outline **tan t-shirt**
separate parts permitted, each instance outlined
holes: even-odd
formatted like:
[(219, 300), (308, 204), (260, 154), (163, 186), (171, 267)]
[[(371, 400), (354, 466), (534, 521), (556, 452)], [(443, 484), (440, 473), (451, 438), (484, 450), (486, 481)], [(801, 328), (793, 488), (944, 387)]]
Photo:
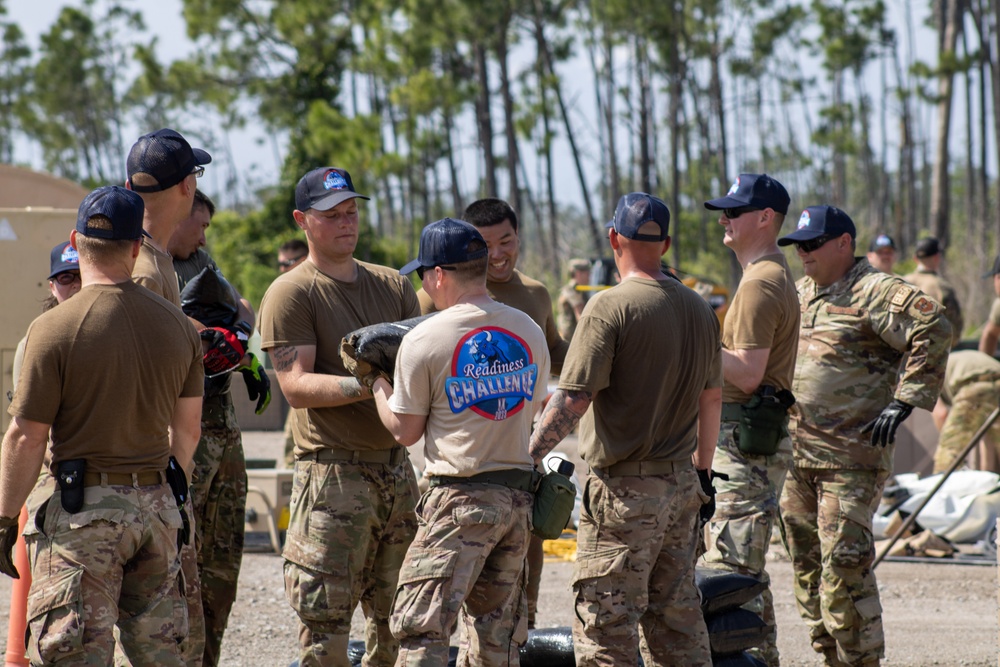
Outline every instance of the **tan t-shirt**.
[(79, 458), (86, 458), (88, 470), (99, 472), (139, 472), (164, 470), (169, 453), (168, 428), (178, 397), (201, 397), (203, 389), (202, 347), (196, 331), (180, 310), (144, 288), (130, 282), (117, 285), (89, 285), (58, 307), (37, 318), (29, 328), (18, 386), (8, 413), (14, 416), (51, 425), (52, 463)]
[(527, 449), (533, 415), (546, 395), (546, 379), (549, 373), (549, 354), (543, 332), (526, 314), (511, 307), (491, 301), (483, 304), (458, 304), (417, 326), (403, 339), (397, 358), (393, 395), (388, 404), (395, 413), (428, 415), (425, 431), (426, 474), (464, 477), (487, 471), (513, 468), (529, 470), (534, 466)]
[(1000, 361), (984, 353), (973, 350), (951, 351), (947, 362), (944, 381), (941, 388), (940, 399), (947, 405), (952, 405), (954, 398), (962, 388), (970, 384), (979, 383), (995, 383), (1000, 382)]
[(180, 293), (176, 274), (173, 265), (173, 261), (170, 255), (155, 248), (148, 238), (144, 237), (137, 260), (132, 273), (132, 278), (134, 282), (154, 292), (180, 308)]
[(560, 377), (559, 389), (570, 391), (587, 391), (598, 394), (580, 423), (580, 454), (591, 467), (606, 467), (619, 462), (656, 460), (675, 461), (687, 459), (696, 449), (699, 400), (702, 391), (722, 386), (721, 343), (718, 318), (705, 300), (673, 278), (660, 281), (630, 278), (613, 288), (594, 295), (588, 301), (579, 322)]
[[(278, 277), (265, 293), (260, 310), (261, 347), (266, 351), (276, 347), (316, 346), (314, 373), (350, 376), (342, 364), (339, 350), (342, 338), (356, 329), (378, 323), (399, 321), (419, 315), (419, 304), (410, 284), (393, 269), (359, 261), (357, 277), (353, 282), (338, 281), (320, 272), (308, 259), (293, 270)], [(338, 407), (298, 409), (294, 422), (295, 454), (316, 451), (325, 447), (336, 447), (353, 450), (381, 450), (391, 448), (397, 444), (379, 419), (374, 401), (365, 400)]]
[[(746, 267), (738, 289), (726, 314), (723, 329), (723, 347), (730, 351), (742, 350), (771, 349), (761, 384), (789, 390), (792, 385), (798, 342), (800, 308), (794, 280), (783, 254), (764, 256)], [(729, 403), (746, 403), (751, 396), (727, 381), (723, 386), (723, 401)]]
[[(516, 269), (510, 280), (502, 283), (487, 280), (487, 288), (490, 296), (496, 301), (526, 313), (544, 332), (549, 350), (553, 374), (560, 373), (569, 345), (559, 334), (554, 317), (551, 298), (544, 284), (525, 275)], [(424, 290), (420, 289), (417, 293), (422, 313), (427, 314), (436, 311), (433, 301)]]

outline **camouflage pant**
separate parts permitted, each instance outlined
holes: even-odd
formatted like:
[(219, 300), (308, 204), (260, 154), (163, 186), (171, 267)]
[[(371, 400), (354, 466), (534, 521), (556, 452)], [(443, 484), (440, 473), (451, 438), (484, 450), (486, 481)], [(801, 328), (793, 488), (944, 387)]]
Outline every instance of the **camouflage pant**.
[(784, 541), (793, 565), (795, 595), (800, 613), (808, 626), (814, 649), (831, 659), (835, 653), (837, 660), (850, 665), (876, 664), (884, 654), (884, 639), (879, 596), (872, 565), (875, 553), (872, 529), (872, 518), (889, 472), (884, 471), (815, 469), (792, 467), (780, 501)]
[(358, 463), (322, 463), (306, 460), (297, 460), (290, 504), (290, 518), (283, 555), (286, 598), (300, 618), (300, 667), (348, 667), (347, 650), (353, 611), (360, 601), (366, 620), (366, 666), (389, 667), (395, 663), (399, 644), (389, 631), (389, 618), (400, 567), (416, 529), (413, 468), (406, 457), (397, 465)]
[(572, 632), (578, 667), (636, 665), (639, 651), (648, 667), (683, 665), (692, 667), (712, 665), (707, 630), (700, 606), (700, 595), (694, 580), (695, 553), (699, 538), (697, 529), (700, 506), (707, 500), (693, 467), (682, 463), (677, 471), (659, 475), (601, 478), (591, 473), (585, 481), (578, 537), (577, 561), (573, 579), (576, 619)]
[[(187, 667), (201, 667), (205, 648), (205, 621), (202, 603), (196, 542), (196, 538), (193, 534), (187, 544), (182, 545), (180, 552), (180, 572), (177, 579), (178, 591), (175, 600), (175, 616), (186, 618), (188, 630), (181, 643), (181, 653)], [(194, 511), (191, 494), (184, 507), (193, 531), (197, 531), (197, 518)], [(126, 661), (120, 664), (140, 667), (141, 663), (131, 663)]]
[(531, 493), (478, 483), (434, 487), (422, 497), (419, 507), (417, 534), (407, 553), (399, 578), (399, 587), (392, 607), (391, 632), (401, 641), (397, 665), (408, 667), (436, 667), (448, 664), (448, 644), (461, 610), (468, 644), (461, 647), (457, 665), (502, 666), (519, 664), (519, 647), (527, 638), (526, 600), (524, 593), (524, 565), (530, 534), (530, 519), (533, 497)]
[[(976, 432), (996, 408), (1000, 399), (996, 386), (992, 383), (982, 382), (965, 386), (955, 395), (951, 408), (940, 433), (939, 443), (934, 458), (934, 474), (944, 472), (961, 453)], [(984, 439), (994, 447), (1000, 447), (1000, 418), (986, 433)]]
[(86, 487), (83, 510), (71, 515), (61, 507), (61, 492), (57, 490), (38, 509), (35, 521), (29, 521), (25, 534), (33, 579), (28, 601), (28, 656), (32, 664), (89, 665), (110, 665), (115, 645), (113, 630), (118, 627), (122, 652), (133, 665), (184, 665), (178, 645), (187, 632), (185, 619), (175, 615), (179, 564), (176, 540), (181, 521), (172, 493), (166, 484), (145, 487), (111, 486)]
[(205, 632), (203, 666), (212, 667), (218, 664), (222, 640), (236, 595), (244, 544), (245, 512), (247, 493), (246, 465), (240, 431), (232, 403), (227, 394), (225, 399), (207, 398), (203, 407), (201, 437), (194, 456), (195, 466), (191, 484), (191, 495), (194, 506), (198, 577), (200, 581), (200, 604), (203, 611)]
[[(717, 491), (715, 515), (708, 526), (708, 549), (703, 559), (708, 567), (754, 576), (769, 581), (765, 566), (772, 531), (778, 520), (778, 503), (791, 459), (791, 440), (787, 436), (780, 441), (777, 452), (771, 456), (748, 455), (740, 451), (737, 444), (737, 422), (722, 422), (712, 468), (718, 472), (728, 474), (729, 480), (716, 479), (714, 485)], [(779, 664), (773, 598), (769, 588), (743, 607), (756, 613), (771, 627), (769, 637), (762, 647), (753, 651), (755, 657), (774, 667)]]

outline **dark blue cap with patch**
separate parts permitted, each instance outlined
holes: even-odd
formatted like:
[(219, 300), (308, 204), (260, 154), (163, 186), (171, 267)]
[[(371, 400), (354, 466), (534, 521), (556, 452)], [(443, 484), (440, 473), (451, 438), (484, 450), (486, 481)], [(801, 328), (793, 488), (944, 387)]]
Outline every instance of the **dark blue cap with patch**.
[[(457, 264), (485, 257), (489, 252), (481, 233), (473, 226), (467, 222), (450, 218), (444, 218), (428, 225), (422, 230), (420, 239), (418, 257), (400, 269), (400, 274), (406, 275), (418, 269)], [(483, 245), (473, 244), (475, 240)]]
[[(121, 186), (104, 186), (94, 190), (87, 195), (79, 207), (76, 228), (77, 232), (87, 237), (114, 240), (132, 240), (139, 239), (143, 233), (144, 202), (138, 194)], [(90, 224), (91, 219), (97, 216), (105, 217), (111, 222), (111, 230)]]
[[(197, 166), (208, 164), (212, 161), (210, 154), (199, 148), (193, 148), (181, 134), (169, 128), (164, 128), (144, 135), (132, 146), (127, 159), (127, 174), (132, 191), (147, 193), (166, 190), (178, 184), (192, 173)], [(144, 174), (155, 180), (155, 184), (136, 184), (133, 177), (137, 174)]]
[(785, 188), (780, 182), (766, 174), (743, 173), (736, 178), (725, 196), (704, 202), (704, 207), (710, 210), (718, 210), (750, 206), (761, 210), (769, 208), (783, 215), (787, 213), (790, 202), (790, 198)]
[(80, 271), (79, 255), (69, 242), (62, 242), (54, 247), (51, 251), (50, 256), (50, 272), (48, 279), (50, 280), (59, 274), (69, 271)]
[(345, 170), (332, 167), (324, 167), (310, 171), (299, 180), (295, 192), (295, 204), (297, 210), (302, 211), (313, 209), (320, 211), (326, 211), (351, 198), (369, 199), (369, 197), (359, 194), (355, 190), (349, 173)]
[(795, 231), (777, 240), (778, 246), (786, 246), (798, 242), (808, 241), (824, 236), (836, 237), (848, 232), (852, 238), (856, 238), (856, 228), (851, 218), (839, 208), (825, 205), (807, 207), (801, 214)]
[[(634, 192), (622, 196), (617, 205), (614, 219), (606, 224), (606, 228), (613, 228), (620, 235), (626, 238), (639, 241), (654, 242), (666, 240), (669, 235), (669, 225), (670, 215), (668, 207), (662, 200), (646, 193)], [(655, 223), (659, 228), (659, 232), (655, 234), (644, 234), (638, 230), (648, 223)]]

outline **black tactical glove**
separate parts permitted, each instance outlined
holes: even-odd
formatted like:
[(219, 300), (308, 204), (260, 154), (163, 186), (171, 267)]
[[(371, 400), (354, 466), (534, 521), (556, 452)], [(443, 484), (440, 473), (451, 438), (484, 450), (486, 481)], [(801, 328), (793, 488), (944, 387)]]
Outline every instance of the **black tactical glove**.
[(870, 442), (871, 446), (879, 446), (883, 447), (894, 442), (896, 432), (901, 423), (912, 413), (913, 406), (901, 401), (894, 399), (888, 406), (884, 408), (880, 415), (861, 429), (862, 434), (872, 431)]
[(251, 353), (247, 355), (250, 359), (250, 365), (242, 365), (237, 368), (241, 373), (245, 382), (250, 400), (257, 400), (255, 414), (260, 415), (265, 411), (271, 400), (270, 381), (259, 360), (256, 356)]
[(18, 517), (6, 517), (0, 516), (0, 572), (15, 579), (19, 579), (19, 574), (13, 562), (13, 549), (18, 537)]
[(698, 477), (703, 491), (711, 500), (707, 503), (702, 505), (699, 511), (700, 519), (700, 528), (704, 528), (709, 522), (714, 515), (716, 508), (716, 491), (712, 482), (713, 478), (718, 478), (728, 481), (729, 477), (728, 474), (720, 473), (706, 469), (697, 469)]

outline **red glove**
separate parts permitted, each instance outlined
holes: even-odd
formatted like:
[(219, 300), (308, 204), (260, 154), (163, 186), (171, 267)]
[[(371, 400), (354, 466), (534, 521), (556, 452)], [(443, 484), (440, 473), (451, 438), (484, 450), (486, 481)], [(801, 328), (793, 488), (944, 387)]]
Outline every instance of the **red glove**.
[(200, 337), (207, 345), (203, 357), (206, 377), (213, 377), (234, 370), (246, 354), (245, 344), (241, 341), (237, 334), (228, 329), (220, 327), (210, 327), (200, 331)]

